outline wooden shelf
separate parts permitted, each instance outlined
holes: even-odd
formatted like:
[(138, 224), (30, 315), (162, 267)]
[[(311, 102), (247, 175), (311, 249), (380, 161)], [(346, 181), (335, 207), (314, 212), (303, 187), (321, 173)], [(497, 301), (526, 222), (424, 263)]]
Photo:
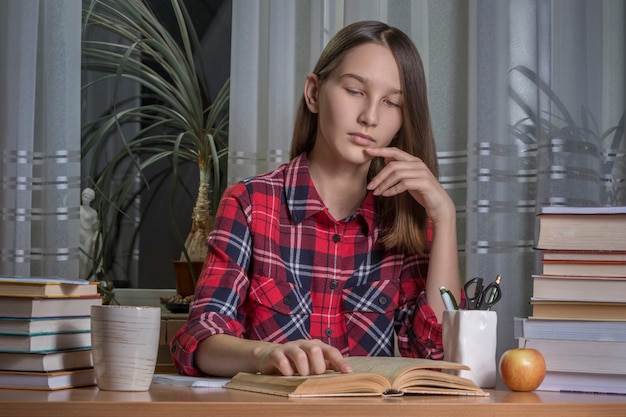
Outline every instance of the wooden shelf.
[(155, 372), (160, 373), (169, 373), (176, 372), (171, 357), (169, 345), (173, 337), (180, 328), (186, 323), (188, 316), (187, 314), (179, 314), (167, 313), (163, 312), (161, 318), (161, 327), (156, 369)]

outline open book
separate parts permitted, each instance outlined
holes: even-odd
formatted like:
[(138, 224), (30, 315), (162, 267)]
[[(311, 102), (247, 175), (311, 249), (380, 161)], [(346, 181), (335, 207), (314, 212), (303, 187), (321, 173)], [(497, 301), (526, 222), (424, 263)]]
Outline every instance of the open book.
[(303, 376), (289, 376), (242, 373), (235, 375), (225, 387), (229, 388), (298, 398), (303, 397), (341, 396), (363, 396), (417, 394), (461, 395), (488, 396), (489, 394), (481, 390), (472, 380), (441, 371), (469, 369), (467, 366), (451, 362), (412, 358), (388, 357), (347, 357), (347, 361), (354, 371), (348, 374), (329, 372), (321, 375)]

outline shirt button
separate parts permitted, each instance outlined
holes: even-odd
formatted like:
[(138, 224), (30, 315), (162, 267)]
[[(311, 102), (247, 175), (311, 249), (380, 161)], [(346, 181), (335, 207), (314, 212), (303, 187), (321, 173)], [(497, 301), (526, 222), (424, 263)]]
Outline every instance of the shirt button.
[(331, 328), (327, 328), (325, 332), (326, 336), (330, 337), (332, 335), (333, 331)]
[(379, 302), (382, 306), (383, 305), (387, 304), (387, 298), (388, 297), (383, 296), (379, 297)]
[(329, 285), (331, 289), (335, 289), (338, 285), (338, 282), (336, 280), (332, 280)]
[(283, 303), (287, 305), (291, 304), (289, 303), (291, 302), (289, 297), (287, 296), (286, 295), (283, 299)]
[(340, 235), (339, 234), (335, 234), (334, 236), (333, 234), (332, 240), (334, 243), (338, 243), (341, 239)]

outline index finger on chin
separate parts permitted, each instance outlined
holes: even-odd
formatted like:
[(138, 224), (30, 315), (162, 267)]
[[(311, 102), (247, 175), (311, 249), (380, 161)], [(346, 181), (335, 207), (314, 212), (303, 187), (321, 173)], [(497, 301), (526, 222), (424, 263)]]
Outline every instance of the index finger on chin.
[(413, 156), (395, 147), (386, 147), (384, 148), (367, 148), (366, 150), (370, 156), (388, 158), (398, 160), (404, 160), (408, 161), (414, 158)]

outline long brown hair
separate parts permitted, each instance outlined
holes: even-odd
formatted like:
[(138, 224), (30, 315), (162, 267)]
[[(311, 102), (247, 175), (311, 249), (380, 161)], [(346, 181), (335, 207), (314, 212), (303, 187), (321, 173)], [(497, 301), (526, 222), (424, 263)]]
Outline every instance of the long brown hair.
[[(438, 173), (438, 165), (428, 105), (426, 80), (420, 55), (410, 38), (403, 32), (382, 22), (372, 21), (363, 21), (348, 25), (338, 32), (323, 50), (313, 71), (322, 83), (339, 64), (352, 48), (368, 43), (373, 43), (385, 46), (392, 52), (399, 69), (403, 94), (403, 123), (398, 133), (389, 146), (394, 146), (421, 159), (436, 177)], [(410, 253), (423, 253), (425, 244), (426, 213), (424, 208), (406, 192), (393, 197), (377, 197), (376, 208), (379, 223), (382, 229), (382, 242), (388, 248)], [(297, 111), (291, 149), (291, 158), (312, 150), (316, 137), (318, 120), (317, 115), (309, 110), (303, 95)], [(369, 178), (373, 178), (384, 166), (384, 161), (380, 158), (375, 158), (370, 165)]]

